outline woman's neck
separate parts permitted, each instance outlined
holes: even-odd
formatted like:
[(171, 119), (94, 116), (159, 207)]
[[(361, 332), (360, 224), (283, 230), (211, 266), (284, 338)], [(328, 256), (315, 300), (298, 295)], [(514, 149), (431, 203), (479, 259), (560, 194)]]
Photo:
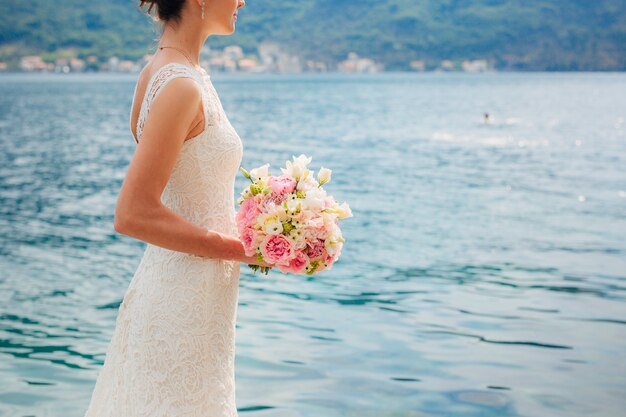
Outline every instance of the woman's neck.
[(204, 43), (204, 39), (201, 38), (194, 34), (190, 33), (190, 31), (182, 30), (176, 30), (169, 26), (166, 26), (160, 39), (158, 47), (165, 46), (174, 46), (183, 50), (188, 54), (190, 59), (194, 62), (194, 65), (199, 65), (199, 61), (200, 51)]

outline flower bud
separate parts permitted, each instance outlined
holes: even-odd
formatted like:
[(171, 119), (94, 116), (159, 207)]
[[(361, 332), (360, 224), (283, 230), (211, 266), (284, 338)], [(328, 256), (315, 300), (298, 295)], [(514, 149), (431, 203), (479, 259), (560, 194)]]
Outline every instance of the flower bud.
[(321, 167), (318, 173), (318, 181), (320, 186), (330, 181), (331, 178), (332, 170), (325, 168)]

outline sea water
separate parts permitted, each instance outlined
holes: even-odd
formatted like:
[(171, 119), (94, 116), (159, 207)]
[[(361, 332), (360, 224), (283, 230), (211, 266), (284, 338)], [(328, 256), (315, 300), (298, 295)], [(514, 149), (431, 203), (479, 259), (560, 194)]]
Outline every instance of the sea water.
[[(352, 208), (353, 217), (340, 222), (346, 241), (340, 260), (330, 270), (313, 277), (280, 274), (253, 275), (242, 265), (237, 323), (236, 378), (239, 415), (260, 417), (575, 416), (619, 417), (626, 412), (626, 73), (489, 73), (229, 75), (215, 73), (211, 78), (230, 120), (244, 142), (243, 166), (249, 169), (269, 162), (273, 174), (293, 155), (312, 155), (311, 169), (331, 168), (333, 178), (324, 189)], [(115, 201), (135, 147), (128, 120), (136, 74), (4, 74), (0, 80), (0, 416), (83, 416), (112, 333), (119, 305), (146, 244), (113, 231)], [(239, 174), (234, 192), (237, 196), (248, 180)]]

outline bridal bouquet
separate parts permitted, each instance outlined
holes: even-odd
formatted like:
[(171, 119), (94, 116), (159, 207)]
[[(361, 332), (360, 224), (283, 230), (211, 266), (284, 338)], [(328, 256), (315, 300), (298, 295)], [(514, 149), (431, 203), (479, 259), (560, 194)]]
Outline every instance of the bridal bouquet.
[(291, 161), (287, 160), (285, 168), (281, 168), (282, 175), (274, 176), (269, 173), (269, 163), (248, 172), (240, 166), (241, 173), (252, 182), (243, 190), (237, 202), (240, 206), (236, 216), (237, 227), (247, 256), (256, 256), (258, 260), (273, 265), (271, 267), (248, 264), (254, 271), (261, 270), (265, 275), (274, 266), (284, 273), (288, 272), (311, 275), (330, 268), (340, 255), (344, 241), (339, 225), (339, 220), (353, 216), (347, 203), (338, 204), (332, 196), (328, 196), (322, 185), (330, 181), (332, 170), (322, 167), (314, 180), (314, 172), (306, 168), (312, 158), (301, 155)]

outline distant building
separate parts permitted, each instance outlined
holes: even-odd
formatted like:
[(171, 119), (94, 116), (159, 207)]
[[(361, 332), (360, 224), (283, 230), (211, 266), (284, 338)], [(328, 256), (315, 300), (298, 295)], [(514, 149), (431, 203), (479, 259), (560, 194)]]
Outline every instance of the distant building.
[(238, 66), (240, 70), (248, 72), (258, 72), (259, 67), (258, 63), (255, 59), (249, 58), (243, 58), (238, 61)]
[(223, 72), (225, 69), (224, 61), (225, 63), (224, 57), (220, 56), (215, 56), (211, 58), (210, 57), (208, 64), (208, 71), (211, 72)]
[(425, 61), (421, 60), (413, 60), (411, 61), (410, 62), (410, 68), (415, 71), (419, 71), (421, 72), (425, 71), (426, 66), (425, 65)]
[(121, 60), (118, 66), (118, 71), (123, 72), (137, 72), (141, 69), (139, 65), (135, 62), (130, 60)]
[(241, 47), (237, 45), (231, 45), (226, 47), (225, 47), (223, 51), (223, 55), (229, 58), (234, 61), (236, 61), (244, 57), (243, 51)]
[(467, 60), (463, 61), (461, 66), (464, 72), (484, 72), (490, 69), (488, 61), (483, 59), (484, 60)]
[(26, 56), (21, 58), (20, 63), (20, 68), (25, 71), (44, 71), (49, 69), (48, 64), (44, 62), (40, 56), (34, 55)]
[(306, 71), (311, 72), (327, 72), (328, 70), (326, 63), (319, 61), (311, 60), (307, 60), (305, 63), (305, 67)]
[(118, 71), (119, 62), (120, 62), (119, 58), (115, 56), (112, 56), (107, 60), (106, 65), (106, 70), (114, 72)]
[(439, 68), (440, 70), (447, 71), (454, 71), (455, 69), (455, 65), (453, 61), (449, 60), (442, 60), (440, 63)]
[(209, 72), (236, 72), (237, 68), (237, 62), (230, 57), (225, 55), (219, 55), (212, 57), (209, 61)]
[(69, 64), (69, 60), (66, 58), (56, 58), (54, 64), (54, 72), (61, 73), (67, 73), (71, 71), (70, 65)]
[(69, 62), (69, 65), (72, 72), (80, 72), (84, 71), (86, 65), (84, 60), (77, 58), (71, 58)]
[(383, 67), (382, 64), (377, 64), (374, 60), (367, 58), (359, 58), (358, 54), (354, 52), (350, 52), (347, 59), (338, 63), (338, 69), (340, 72), (355, 73), (376, 73), (382, 71)]
[(285, 53), (280, 55), (277, 63), (278, 65), (278, 73), (302, 73), (302, 67), (300, 61), (300, 57), (292, 55)]
[(258, 51), (264, 71), (268, 72), (289, 73), (298, 73), (302, 72), (302, 66), (300, 62), (300, 58), (283, 51), (282, 50), (280, 45), (274, 42), (268, 41), (264, 41), (259, 44)]

